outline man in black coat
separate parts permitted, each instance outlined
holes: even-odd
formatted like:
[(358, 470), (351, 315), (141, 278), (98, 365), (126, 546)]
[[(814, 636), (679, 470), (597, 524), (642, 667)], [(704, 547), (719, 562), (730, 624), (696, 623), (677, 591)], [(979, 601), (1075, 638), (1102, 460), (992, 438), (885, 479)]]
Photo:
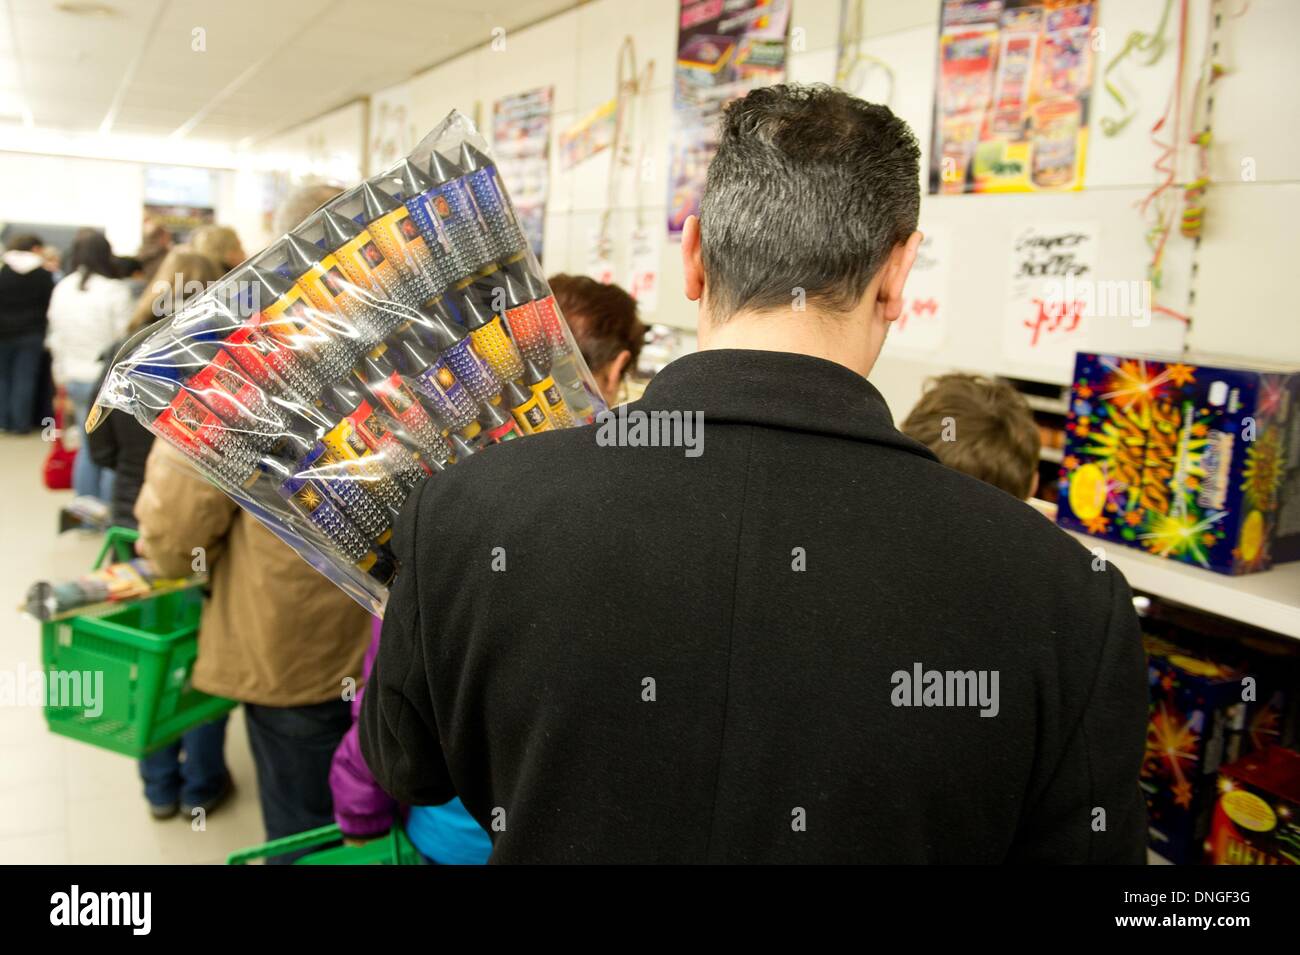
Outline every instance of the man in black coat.
[(1014, 497), (940, 465), (929, 450), (899, 433), (868, 375), (894, 318), (918, 244), (919, 152), (909, 128), (890, 112), (831, 89), (776, 86), (756, 91), (727, 107), (699, 218), (688, 220), (682, 240), (687, 296), (700, 302), (699, 351), (667, 366), (638, 401), (586, 428), (543, 434), (489, 449), (425, 483), (408, 501), (394, 538), (401, 562), (360, 724), (363, 751), (380, 784), (403, 803), (440, 804), (457, 795), (494, 840), (494, 862), (1142, 862), (1146, 816), (1137, 782), (1146, 726), (1145, 665), (1129, 589), (1122, 576)]

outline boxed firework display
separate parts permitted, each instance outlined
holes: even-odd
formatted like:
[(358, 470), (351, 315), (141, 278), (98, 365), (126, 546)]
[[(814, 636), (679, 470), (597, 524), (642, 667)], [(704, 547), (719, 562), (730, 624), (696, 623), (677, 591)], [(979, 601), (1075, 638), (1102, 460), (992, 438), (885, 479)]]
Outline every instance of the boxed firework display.
[(1290, 369), (1242, 368), (1215, 362), (1080, 353), (1076, 360), (1060, 484), (1059, 525), (1222, 573), (1237, 574), (1266, 570), (1272, 563), (1300, 559), (1300, 372)]
[(1218, 797), (1210, 835), (1211, 861), (1218, 865), (1300, 865), (1300, 753), (1272, 745), (1222, 768), (1218, 778)]
[(1207, 834), (1215, 795), (1215, 774), (1222, 763), (1237, 758), (1246, 708), (1242, 700), (1242, 673), (1219, 662), (1198, 658), (1161, 639), (1146, 639), (1150, 693), (1150, 709), (1146, 750), (1141, 773), (1141, 784), (1148, 807), (1148, 831), (1150, 848), (1165, 858), (1179, 864), (1199, 863), (1203, 858), (1203, 842)]
[(335, 198), (163, 322), (151, 326), (123, 347), (107, 376), (87, 426), (92, 429), (109, 409), (128, 414), (186, 455), (197, 469), (365, 607), (381, 614), (396, 567), (390, 543), (393, 519), (418, 483), (490, 445), (546, 430), (590, 423), (604, 403), (524, 237), (487, 147), (467, 118), (453, 111), (408, 157)]

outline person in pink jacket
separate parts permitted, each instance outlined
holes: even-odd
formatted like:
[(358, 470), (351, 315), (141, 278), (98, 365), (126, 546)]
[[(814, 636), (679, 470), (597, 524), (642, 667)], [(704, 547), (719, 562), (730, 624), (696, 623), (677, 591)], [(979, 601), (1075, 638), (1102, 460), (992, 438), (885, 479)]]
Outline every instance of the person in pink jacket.
[[(348, 841), (364, 841), (385, 834), (394, 824), (404, 823), (407, 837), (428, 861), (438, 864), (484, 864), (492, 851), (491, 839), (456, 798), (441, 806), (415, 806), (405, 810), (377, 784), (361, 752), (356, 725), (364, 692), (361, 688), (352, 701), (352, 724), (335, 753), (329, 775), (336, 821)], [(371, 642), (364, 660), (364, 675), (368, 679), (379, 648), (382, 621), (375, 618)]]

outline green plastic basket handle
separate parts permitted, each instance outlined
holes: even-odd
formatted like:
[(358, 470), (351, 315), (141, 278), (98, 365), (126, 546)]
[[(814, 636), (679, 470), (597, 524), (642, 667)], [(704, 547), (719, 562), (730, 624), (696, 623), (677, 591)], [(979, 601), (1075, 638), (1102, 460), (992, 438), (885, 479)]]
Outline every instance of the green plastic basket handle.
[(116, 562), (125, 562), (130, 560), (135, 556), (134, 545), (139, 537), (139, 531), (123, 527), (113, 526), (108, 529), (101, 549), (92, 568), (96, 570), (102, 566), (107, 556), (112, 553)]
[(250, 861), (304, 849), (318, 847), (342, 840), (343, 836), (338, 824), (332, 824), (274, 840), (261, 845), (239, 850), (229, 855), (227, 859), (227, 865), (243, 865)]

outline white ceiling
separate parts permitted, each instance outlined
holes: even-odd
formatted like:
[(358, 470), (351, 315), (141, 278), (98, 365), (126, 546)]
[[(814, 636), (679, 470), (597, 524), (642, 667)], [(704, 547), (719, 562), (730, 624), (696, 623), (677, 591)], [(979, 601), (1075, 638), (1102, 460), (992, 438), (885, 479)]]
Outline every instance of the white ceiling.
[[(575, 0), (0, 0), (0, 126), (28, 125), (73, 133), (104, 131), (132, 135), (167, 135), (230, 145), (245, 139), (260, 140), (491, 40), (493, 28), (517, 29), (576, 5)], [(206, 52), (192, 50), (195, 29), (205, 30)], [(103, 11), (75, 14), (66, 7)]]

